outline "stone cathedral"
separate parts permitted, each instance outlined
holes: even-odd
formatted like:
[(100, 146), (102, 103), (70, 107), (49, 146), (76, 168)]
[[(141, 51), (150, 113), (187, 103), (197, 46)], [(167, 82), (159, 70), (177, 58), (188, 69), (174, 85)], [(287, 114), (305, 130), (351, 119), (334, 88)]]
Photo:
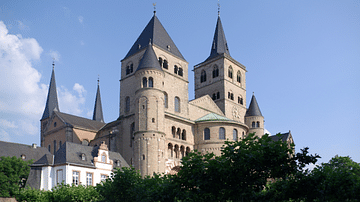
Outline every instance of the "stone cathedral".
[[(189, 101), (188, 82), (188, 63), (183, 56), (159, 20), (155, 13), (133, 45), (121, 61), (120, 98), (119, 118), (109, 123), (104, 123), (100, 94), (100, 88), (98, 84), (93, 116), (92, 120), (60, 112), (58, 104), (54, 68), (53, 68), (45, 110), (41, 119), (41, 146), (48, 148), (50, 152), (55, 153), (66, 141), (93, 146), (98, 146), (103, 143), (107, 145), (110, 151), (119, 152), (129, 164), (140, 170), (142, 176), (158, 173), (172, 173), (177, 172), (181, 164), (181, 159), (194, 149), (204, 153), (209, 152), (220, 155), (224, 141), (231, 141), (240, 140), (250, 133), (254, 133), (258, 136), (264, 135), (264, 119), (254, 94), (248, 107), (246, 100), (246, 67), (231, 57), (221, 20), (218, 16), (214, 35), (209, 56), (205, 59), (199, 58), (200, 63), (194, 66), (195, 96), (194, 100)], [(293, 143), (290, 131), (283, 134), (281, 138), (285, 141)], [(272, 136), (274, 140), (280, 137)]]

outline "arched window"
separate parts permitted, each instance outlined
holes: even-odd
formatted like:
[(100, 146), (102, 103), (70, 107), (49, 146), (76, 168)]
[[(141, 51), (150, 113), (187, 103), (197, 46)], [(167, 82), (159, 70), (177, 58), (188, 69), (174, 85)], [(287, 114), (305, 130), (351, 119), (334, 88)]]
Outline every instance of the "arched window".
[(173, 147), (171, 143), (169, 143), (168, 146), (168, 158), (172, 158), (173, 156)]
[(185, 147), (182, 145), (180, 148), (180, 158), (183, 158), (185, 155)]
[(260, 127), (260, 122), (258, 120), (256, 123), (256, 127)]
[(242, 105), (243, 105), (243, 98), (239, 96), (238, 97), (238, 103)]
[(143, 153), (142, 158), (144, 161), (145, 159), (145, 155)]
[(164, 59), (163, 66), (163, 68), (168, 69), (168, 64), (167, 60)]
[(142, 80), (143, 84), (143, 88), (146, 88), (147, 86), (147, 78), (145, 77), (144, 76)]
[(177, 130), (176, 137), (177, 139), (181, 139), (181, 130), (179, 127)]
[(165, 91), (164, 93), (164, 107), (167, 108), (168, 108), (168, 95)]
[(176, 129), (173, 125), (172, 129), (172, 133), (174, 139), (176, 134)]
[(179, 158), (179, 147), (180, 146), (176, 145), (174, 146), (175, 158)]
[(175, 97), (175, 112), (180, 112), (180, 101), (179, 97)]
[(237, 140), (238, 138), (238, 132), (235, 128), (233, 131), (233, 140)]
[(187, 157), (190, 152), (190, 148), (188, 147), (186, 147), (186, 155)]
[(174, 73), (177, 74), (178, 74), (178, 66), (176, 65), (174, 65)]
[(220, 99), (220, 92), (217, 92), (217, 99)]
[(133, 64), (130, 64), (130, 73), (133, 73)]
[(252, 128), (255, 128), (255, 122), (252, 122)]
[(210, 129), (209, 128), (205, 128), (204, 131), (204, 140), (210, 140)]
[(205, 70), (202, 70), (201, 75), (201, 83), (205, 82), (206, 80), (206, 74)]
[(225, 128), (221, 127), (219, 129), (219, 139), (225, 139)]
[(234, 100), (234, 96), (232, 92), (231, 94), (231, 98), (229, 99)]
[(186, 140), (186, 131), (187, 130), (183, 129), (182, 134), (182, 138), (180, 139), (185, 140)]
[(231, 93), (229, 91), (228, 93), (228, 99), (232, 98), (231, 97)]
[(56, 140), (54, 140), (54, 155), (56, 151), (56, 145), (57, 147), (56, 143)]
[(125, 100), (125, 111), (128, 112), (130, 111), (130, 97), (126, 97)]
[(126, 74), (127, 76), (130, 72), (130, 67), (128, 66), (126, 66)]
[(237, 73), (237, 82), (241, 83), (241, 74), (239, 70)]
[(149, 79), (149, 87), (153, 87), (153, 78), (151, 76)]
[(216, 100), (216, 95), (217, 94), (213, 93), (212, 98), (214, 100)]
[(220, 76), (219, 75), (219, 70), (217, 66), (214, 66), (213, 73), (213, 78)]
[(162, 68), (163, 65), (163, 60), (160, 56), (159, 58), (159, 63)]
[(229, 66), (228, 73), (228, 77), (233, 78), (233, 70), (231, 66)]
[(179, 76), (183, 76), (183, 70), (180, 66), (179, 68), (178, 73)]

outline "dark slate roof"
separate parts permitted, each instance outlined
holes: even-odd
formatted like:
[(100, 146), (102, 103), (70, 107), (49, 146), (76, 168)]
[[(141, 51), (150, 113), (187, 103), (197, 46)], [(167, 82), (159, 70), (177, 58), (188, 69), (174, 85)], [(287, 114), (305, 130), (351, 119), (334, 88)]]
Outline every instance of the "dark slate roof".
[(289, 132), (285, 133), (282, 133), (279, 137), (278, 135), (268, 136), (272, 139), (271, 140), (276, 142), (277, 141), (281, 139), (283, 142), (286, 142), (289, 137), (291, 133)]
[(64, 124), (68, 124), (74, 127), (77, 127), (86, 129), (96, 131), (100, 130), (105, 124), (105, 123), (88, 119), (81, 117), (76, 116), (60, 112), (54, 112), (66, 123)]
[(153, 49), (151, 44), (150, 43), (147, 47), (145, 52), (142, 58), (136, 71), (138, 71), (142, 69), (154, 69), (158, 70), (163, 71), (158, 61), (155, 53)]
[(261, 112), (255, 97), (253, 94), (252, 97), (249, 108), (247, 110), (245, 116), (262, 116)]
[(99, 83), (97, 87), (97, 92), (96, 96), (94, 109), (93, 116), (93, 120), (100, 122), (101, 122), (105, 123), (104, 122), (103, 114), (101, 101), (100, 90)]
[(124, 59), (125, 59), (136, 53), (149, 45), (149, 41), (151, 38), (152, 43), (157, 46), (168, 52), (169, 52), (178, 57), (185, 60), (184, 58), (164, 28), (155, 14), (154, 15), (140, 35), (127, 54)]
[(43, 115), (41, 119), (42, 120), (50, 117), (53, 111), (59, 111), (56, 86), (54, 69), (53, 67), (50, 83), (47, 98), (46, 104)]
[(42, 168), (40, 167), (31, 167), (30, 172), (28, 178), (26, 182), (26, 187), (29, 186), (34, 189), (40, 189), (41, 185), (41, 174)]
[[(42, 147), (38, 147), (34, 148), (30, 145), (21, 144), (8, 142), (0, 141), (0, 156), (13, 157), (11, 156), (21, 157), (21, 155), (25, 155), (25, 160), (29, 160), (33, 159), (34, 162), (37, 161), (43, 157), (43, 156), (48, 155), (52, 156), (50, 152), (49, 152), (47, 148)], [(51, 162), (52, 157), (51, 158), (47, 160)]]
[(218, 16), (217, 23), (215, 31), (210, 55), (205, 61), (209, 60), (217, 56), (225, 53), (226, 54), (230, 56), (230, 55), (225, 35), (220, 18), (220, 16)]
[[(54, 163), (54, 165), (63, 164), (74, 164), (92, 167), (94, 167), (93, 161), (94, 159), (98, 154), (99, 145), (95, 147), (83, 145), (70, 142), (65, 142), (61, 147), (55, 154)], [(122, 168), (123, 167), (129, 167), (129, 166), (125, 160), (119, 153), (115, 152), (109, 151), (109, 157), (112, 161), (113, 159), (114, 167), (116, 167), (116, 160), (120, 160)], [(85, 160), (82, 160), (82, 154), (85, 154)]]

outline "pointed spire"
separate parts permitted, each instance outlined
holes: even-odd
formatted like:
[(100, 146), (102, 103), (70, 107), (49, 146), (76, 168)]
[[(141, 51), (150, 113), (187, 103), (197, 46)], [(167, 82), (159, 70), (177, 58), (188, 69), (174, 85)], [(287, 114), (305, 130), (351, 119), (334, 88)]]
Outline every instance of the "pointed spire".
[(218, 55), (226, 53), (226, 54), (230, 56), (230, 54), (228, 48), (227, 43), (222, 25), (220, 18), (220, 11), (218, 11), (218, 16), (217, 23), (214, 35), (211, 51), (210, 56), (205, 60), (208, 60)]
[(144, 54), (136, 71), (143, 69), (154, 69), (158, 70), (163, 71), (159, 63), (156, 55), (154, 51), (153, 47), (151, 43), (151, 37), (148, 45), (146, 50)]
[(164, 28), (159, 20), (156, 15), (155, 11), (154, 14), (152, 18), (142, 32), (125, 57), (124, 59), (125, 59), (131, 56), (144, 48), (148, 46), (149, 39), (153, 40), (152, 41), (152, 44), (157, 46), (166, 51), (184, 60), (185, 60), (173, 41)]
[(48, 118), (52, 115), (53, 111), (59, 111), (58, 101), (57, 94), (55, 78), (54, 67), (55, 67), (55, 63), (53, 61), (52, 67), (53, 65), (52, 72), (52, 73), (49, 87), (46, 104), (43, 115), (41, 119), (42, 120)]
[(98, 79), (97, 91), (96, 96), (94, 109), (93, 116), (93, 120), (101, 122), (105, 123), (104, 122), (103, 113), (102, 108), (100, 92), (99, 81), (99, 77)]
[(262, 116), (262, 114), (259, 107), (256, 99), (254, 94), (253, 93), (249, 108), (247, 109), (245, 117), (248, 116)]

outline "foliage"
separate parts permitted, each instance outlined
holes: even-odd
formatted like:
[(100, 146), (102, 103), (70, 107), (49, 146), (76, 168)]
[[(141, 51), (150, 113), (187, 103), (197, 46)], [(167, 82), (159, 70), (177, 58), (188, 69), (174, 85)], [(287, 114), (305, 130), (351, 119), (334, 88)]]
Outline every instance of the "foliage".
[(64, 184), (60, 184), (52, 189), (51, 191), (48, 191), (32, 189), (31, 188), (22, 190), (20, 194), (16, 197), (18, 201), (37, 202), (37, 201), (42, 202), (48, 201), (67, 202), (69, 201), (74, 202), (99, 201), (99, 194), (97, 190), (93, 186), (89, 186), (77, 185), (79, 186)]
[(155, 173), (153, 177), (148, 177), (142, 178), (138, 171), (136, 171), (133, 167), (129, 168), (124, 167), (122, 170), (118, 169), (115, 171), (111, 178), (109, 178), (104, 182), (100, 184), (96, 187), (100, 194), (103, 201), (145, 201), (171, 201), (173, 194), (171, 194), (172, 190), (173, 190), (171, 180), (171, 176), (161, 176)]
[(1, 158), (0, 156), (0, 197), (10, 197), (14, 196), (19, 193), (21, 189), (25, 188), (26, 181), (30, 172), (30, 166), (28, 165), (32, 164), (32, 161), (24, 161), (20, 158), (14, 157), (16, 156), (10, 157), (6, 157), (2, 156)]
[(181, 195), (179, 199), (186, 201), (224, 201), (228, 200), (233, 201), (242, 201), (261, 200), (265, 197), (264, 188), (271, 179), (285, 178), (302, 171), (305, 166), (310, 163), (315, 163), (319, 156), (308, 155), (307, 148), (300, 153), (293, 155), (293, 145), (289, 146), (286, 142), (280, 141), (273, 141), (266, 135), (260, 138), (257, 137), (253, 134), (251, 134), (241, 141), (227, 142), (222, 151), (222, 155), (215, 157), (212, 153), (203, 155), (199, 152), (192, 153), (183, 159), (182, 166), (177, 176), (173, 177)]

